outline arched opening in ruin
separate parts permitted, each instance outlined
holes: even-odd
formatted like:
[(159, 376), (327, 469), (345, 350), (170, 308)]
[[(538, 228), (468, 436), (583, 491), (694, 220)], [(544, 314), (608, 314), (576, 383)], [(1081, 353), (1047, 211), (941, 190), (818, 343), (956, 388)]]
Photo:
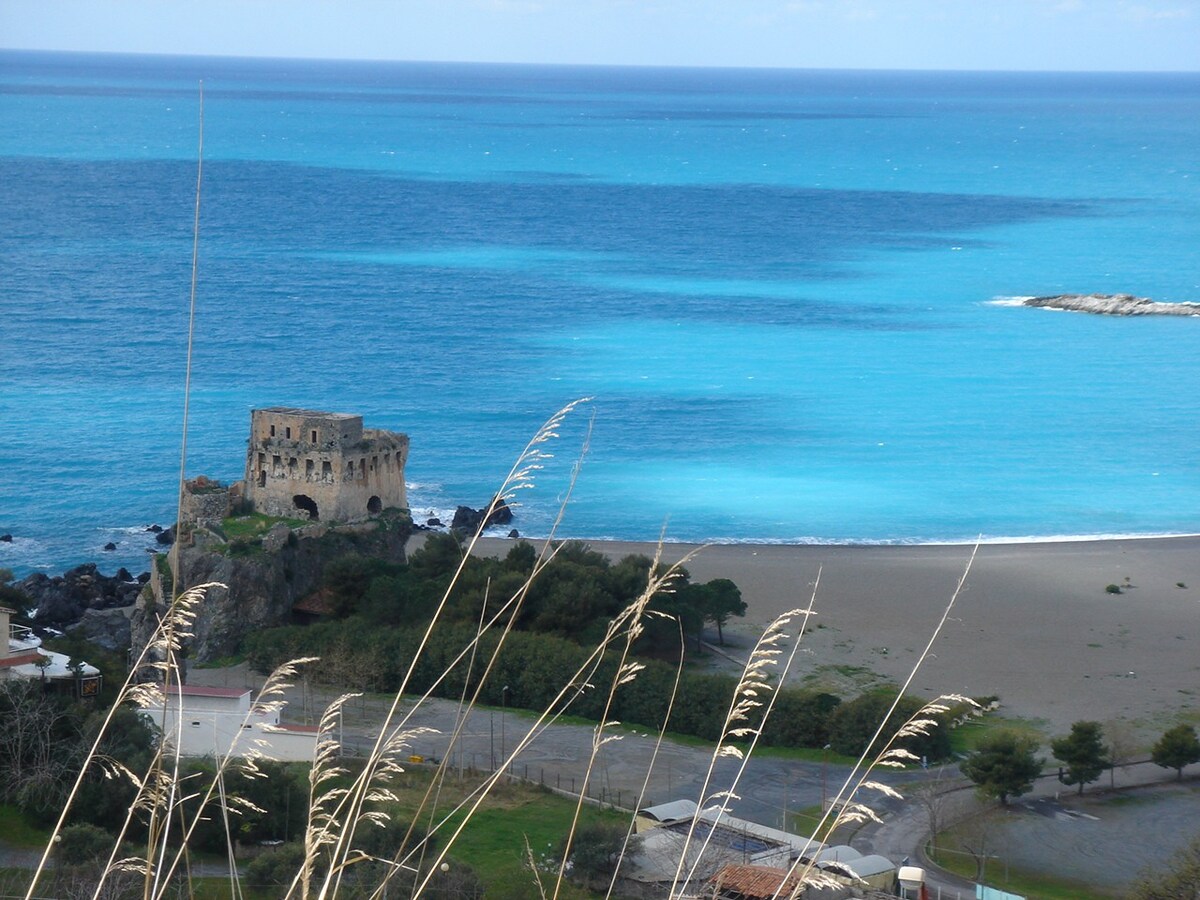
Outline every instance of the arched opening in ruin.
[(319, 510), (315, 501), (309, 496), (302, 494), (293, 495), (293, 502), (295, 507), (299, 510), (307, 512), (310, 519), (315, 521), (319, 519)]
[(374, 515), (380, 513), (382, 510), (382, 503), (380, 497), (376, 496), (373, 496), (369, 498), (367, 506), (368, 513)]

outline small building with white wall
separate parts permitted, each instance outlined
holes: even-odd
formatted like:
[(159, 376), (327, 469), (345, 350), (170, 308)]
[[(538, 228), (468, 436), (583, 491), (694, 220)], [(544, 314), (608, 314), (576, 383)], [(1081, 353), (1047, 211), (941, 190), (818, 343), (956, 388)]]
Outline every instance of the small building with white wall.
[(795, 859), (811, 859), (824, 850), (826, 845), (808, 838), (739, 818), (717, 807), (701, 809), (691, 800), (678, 800), (638, 810), (636, 822), (640, 845), (621, 872), (625, 877), (646, 883), (668, 882), (673, 879), (680, 856), (686, 856), (684, 871), (693, 871), (692, 886), (705, 882), (724, 866), (732, 864), (788, 868)]
[(257, 706), (252, 702), (250, 689), (245, 689), (171, 684), (163, 690), (164, 704), (146, 707), (141, 713), (161, 730), (167, 743), (177, 748), (181, 756), (202, 757), (246, 756), (254, 749), (269, 758), (282, 761), (310, 761), (314, 760), (318, 727), (281, 723), (278, 709)]

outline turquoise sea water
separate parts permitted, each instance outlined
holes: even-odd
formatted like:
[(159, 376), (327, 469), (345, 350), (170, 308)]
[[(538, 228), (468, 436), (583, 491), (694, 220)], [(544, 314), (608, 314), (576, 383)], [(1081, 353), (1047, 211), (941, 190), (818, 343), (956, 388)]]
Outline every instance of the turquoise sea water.
[(205, 83), (205, 154), (189, 474), (240, 478), (250, 407), (292, 405), (352, 412), (411, 436), (410, 499), (417, 517), (487, 500), (539, 423), (572, 398), (595, 398), (567, 424), (536, 490), (522, 492), (516, 527), (530, 536), (547, 532), (589, 423), (591, 442), (563, 528), (571, 536), (679, 540), (917, 541), (1200, 532), (1200, 318), (1113, 319), (992, 305), (996, 297), (1072, 292), (1130, 292), (1168, 302), (1200, 299), (1200, 76), (677, 70), (190, 59), (0, 52), (0, 534), (0, 567), (54, 569), (87, 560), (144, 567), (145, 524), (171, 520), (179, 451), (200, 79)]

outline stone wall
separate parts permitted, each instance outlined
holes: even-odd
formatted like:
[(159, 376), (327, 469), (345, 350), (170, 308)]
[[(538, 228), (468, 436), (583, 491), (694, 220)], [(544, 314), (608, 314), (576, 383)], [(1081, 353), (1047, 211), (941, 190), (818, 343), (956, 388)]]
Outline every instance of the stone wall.
[(251, 411), (251, 434), (246, 463), (245, 495), (256, 511), (266, 514), (329, 521), (355, 521), (373, 516), (387, 508), (407, 508), (404, 472), (409, 445), (407, 435), (363, 428), (360, 416), (278, 407)]
[(192, 523), (205, 527), (218, 527), (222, 519), (229, 517), (242, 497), (242, 483), (238, 482), (230, 486), (225, 486), (202, 475), (193, 480), (185, 482), (182, 510), (182, 518), (185, 523)]

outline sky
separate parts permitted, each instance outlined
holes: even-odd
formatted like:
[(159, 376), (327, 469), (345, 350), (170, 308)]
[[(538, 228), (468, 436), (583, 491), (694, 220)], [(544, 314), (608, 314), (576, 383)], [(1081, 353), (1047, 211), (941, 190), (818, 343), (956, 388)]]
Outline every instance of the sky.
[(0, 48), (279, 57), (585, 64), (805, 68), (1119, 71), (1197, 71), (1200, 67), (1200, 0), (0, 0)]

